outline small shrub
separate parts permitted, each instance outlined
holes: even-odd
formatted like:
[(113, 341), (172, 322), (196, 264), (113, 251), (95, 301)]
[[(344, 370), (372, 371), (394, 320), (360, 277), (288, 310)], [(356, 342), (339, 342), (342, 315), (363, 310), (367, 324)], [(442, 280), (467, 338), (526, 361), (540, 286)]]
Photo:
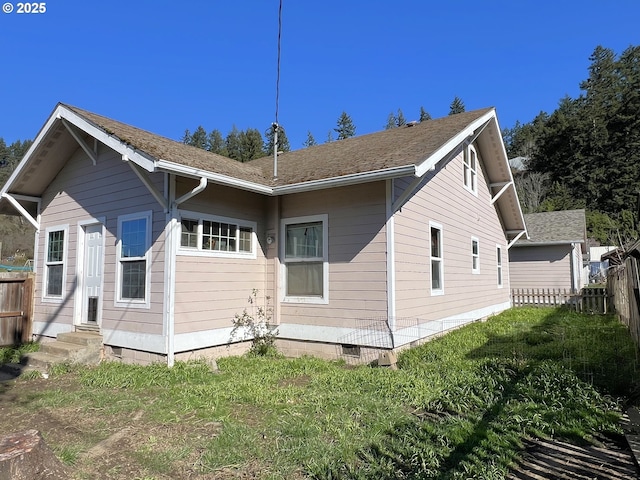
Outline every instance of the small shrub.
[(241, 340), (246, 339), (245, 335), (248, 335), (252, 340), (252, 345), (249, 352), (250, 355), (261, 356), (277, 356), (278, 353), (275, 347), (275, 341), (278, 334), (277, 328), (270, 323), (272, 318), (272, 309), (269, 303), (270, 297), (266, 296), (266, 302), (265, 306), (258, 305), (257, 296), (258, 290), (254, 288), (248, 299), (249, 309), (245, 308), (241, 314), (236, 314), (232, 321), (234, 326), (231, 333), (231, 339), (241, 337)]

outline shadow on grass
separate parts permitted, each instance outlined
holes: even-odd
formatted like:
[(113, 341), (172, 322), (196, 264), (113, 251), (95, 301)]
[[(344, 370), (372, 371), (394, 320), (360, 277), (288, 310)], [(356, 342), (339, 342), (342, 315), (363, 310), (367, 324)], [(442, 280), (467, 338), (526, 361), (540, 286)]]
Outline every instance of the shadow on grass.
[[(383, 437), (360, 452), (359, 461), (352, 465), (332, 465), (321, 478), (383, 479), (408, 478), (452, 479), (457, 478), (502, 478), (523, 448), (522, 441), (529, 437), (555, 435), (576, 443), (584, 443), (584, 438), (594, 431), (612, 428), (618, 417), (609, 411), (616, 406), (606, 395), (623, 395), (628, 392), (636, 376), (635, 347), (624, 327), (618, 324), (615, 318), (579, 315), (563, 309), (554, 309), (544, 313), (536, 312), (538, 321), (513, 321), (506, 327), (491, 329), (490, 322), (470, 327), (480, 329), (487, 339), (482, 345), (461, 353), (462, 361), (471, 372), (469, 383), (453, 383), (413, 421), (402, 421), (393, 426)], [(425, 359), (434, 357), (427, 354), (430, 343), (417, 348), (425, 350)], [(425, 361), (424, 369), (439, 368)], [(413, 361), (410, 368), (418, 368)], [(447, 341), (445, 337), (434, 342)]]

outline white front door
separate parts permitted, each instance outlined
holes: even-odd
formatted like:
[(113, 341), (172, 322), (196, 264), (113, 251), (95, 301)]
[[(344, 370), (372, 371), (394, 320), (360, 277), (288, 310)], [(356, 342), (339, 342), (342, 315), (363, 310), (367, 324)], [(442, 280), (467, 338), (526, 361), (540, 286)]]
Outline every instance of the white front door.
[(81, 324), (99, 325), (101, 306), (102, 283), (103, 277), (103, 254), (104, 248), (102, 230), (102, 224), (84, 226), (84, 249), (82, 281), (81, 285), (82, 291)]

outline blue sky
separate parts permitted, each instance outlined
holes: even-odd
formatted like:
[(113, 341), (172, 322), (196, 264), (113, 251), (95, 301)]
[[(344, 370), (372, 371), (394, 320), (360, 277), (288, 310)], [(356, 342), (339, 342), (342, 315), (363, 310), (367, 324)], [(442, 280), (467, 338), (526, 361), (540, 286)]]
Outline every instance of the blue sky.
[[(460, 97), (468, 110), (494, 105), (502, 128), (530, 121), (541, 111), (553, 112), (562, 96), (579, 96), (579, 83), (588, 76), (589, 57), (598, 44), (620, 53), (640, 41), (640, 2), (636, 0), (471, 1), (387, 0), (283, 0), (279, 123), (284, 126), (293, 149), (301, 148), (308, 131), (322, 144), (343, 110), (352, 117), (359, 135), (383, 129), (389, 113), (400, 108), (408, 120), (417, 119), (421, 105), (435, 118), (447, 115), (454, 96)], [(45, 14), (17, 14), (18, 2), (11, 1), (13, 13), (0, 13), (0, 136), (7, 141), (34, 138), (59, 100), (177, 140), (200, 124), (208, 131), (217, 128), (225, 135), (235, 124), (239, 129), (256, 128), (263, 132), (275, 118), (275, 100), (278, 0), (195, 0), (182, 2), (158, 0), (113, 0), (107, 1), (47, 0)]]

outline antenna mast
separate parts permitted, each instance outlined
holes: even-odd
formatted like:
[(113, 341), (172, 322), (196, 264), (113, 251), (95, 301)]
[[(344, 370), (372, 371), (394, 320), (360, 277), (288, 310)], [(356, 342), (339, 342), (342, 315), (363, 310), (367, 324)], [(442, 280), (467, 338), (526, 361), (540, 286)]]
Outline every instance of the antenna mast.
[(275, 121), (272, 125), (273, 131), (274, 167), (273, 174), (275, 180), (278, 175), (277, 170), (278, 140), (278, 132), (279, 128), (278, 119), (279, 95), (280, 69), (281, 47), (282, 14), (282, 0), (279, 1), (278, 24), (277, 56), (277, 69), (276, 88), (275, 111)]

